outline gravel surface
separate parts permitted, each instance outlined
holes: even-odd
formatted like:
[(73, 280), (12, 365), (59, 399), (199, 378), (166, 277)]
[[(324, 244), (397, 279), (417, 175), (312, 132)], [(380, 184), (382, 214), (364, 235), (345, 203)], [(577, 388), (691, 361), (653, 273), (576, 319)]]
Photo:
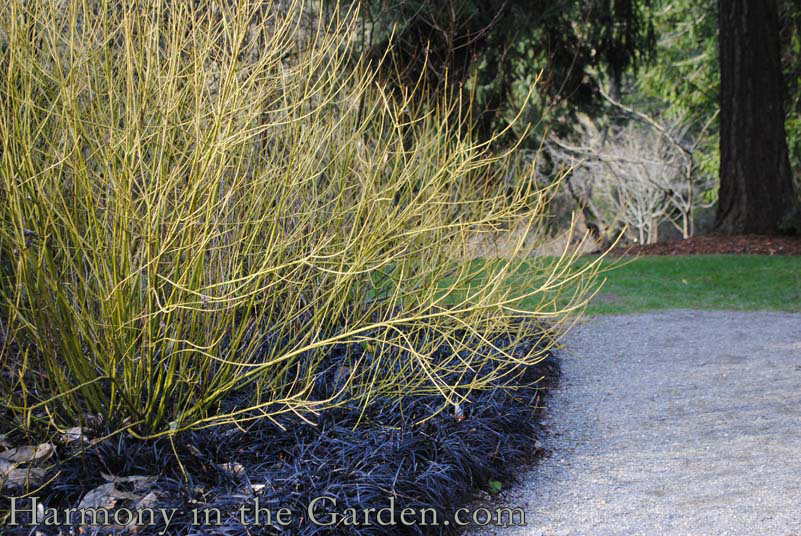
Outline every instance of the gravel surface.
[(490, 508), (501, 506), (524, 508), (527, 526), (502, 529), (488, 526), (468, 532), (469, 536), (510, 535), (742, 535), (801, 536), (801, 314), (762, 312), (680, 311), (592, 318), (571, 333), (563, 359), (563, 381), (549, 402), (551, 434), (545, 445), (553, 454), (526, 474)]

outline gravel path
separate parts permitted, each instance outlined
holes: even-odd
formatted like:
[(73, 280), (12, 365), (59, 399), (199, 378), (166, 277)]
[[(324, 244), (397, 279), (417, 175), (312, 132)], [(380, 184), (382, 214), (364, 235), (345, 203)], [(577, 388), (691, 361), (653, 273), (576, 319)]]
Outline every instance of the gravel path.
[(740, 535), (801, 536), (801, 314), (762, 312), (678, 311), (590, 319), (571, 334), (563, 360), (563, 380), (549, 403), (551, 435), (546, 446), (553, 453), (500, 498), (500, 504), (525, 509), (527, 526), (502, 529), (486, 527), (468, 532), (471, 536), (506, 535), (650, 535)]

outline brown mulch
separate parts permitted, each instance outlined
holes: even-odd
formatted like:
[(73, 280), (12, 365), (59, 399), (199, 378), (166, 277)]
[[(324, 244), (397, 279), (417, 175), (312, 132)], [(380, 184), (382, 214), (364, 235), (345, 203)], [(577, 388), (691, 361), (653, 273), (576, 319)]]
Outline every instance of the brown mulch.
[(705, 235), (692, 237), (688, 239), (645, 245), (634, 245), (618, 246), (610, 251), (610, 255), (685, 255), (708, 254), (744, 254), (767, 255), (801, 255), (801, 237), (753, 235), (725, 236), (721, 235)]

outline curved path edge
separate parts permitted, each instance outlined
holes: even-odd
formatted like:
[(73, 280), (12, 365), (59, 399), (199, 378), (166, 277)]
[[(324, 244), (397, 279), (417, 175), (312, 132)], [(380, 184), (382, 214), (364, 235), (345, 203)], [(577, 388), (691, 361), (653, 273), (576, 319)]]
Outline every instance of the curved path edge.
[(548, 402), (550, 432), (545, 445), (552, 454), (520, 478), (520, 483), (504, 493), (493, 506), (522, 507), (526, 513), (526, 527), (471, 529), (469, 536), (509, 535), (524, 536), (745, 535), (801, 536), (801, 313), (675, 310), (666, 312), (592, 318), (577, 327), (567, 338), (566, 351), (562, 351), (562, 378)]

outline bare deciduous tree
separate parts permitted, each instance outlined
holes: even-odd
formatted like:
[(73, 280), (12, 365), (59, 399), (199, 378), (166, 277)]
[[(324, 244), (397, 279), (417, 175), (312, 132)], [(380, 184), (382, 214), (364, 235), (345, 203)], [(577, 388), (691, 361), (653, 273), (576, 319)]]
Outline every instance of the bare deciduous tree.
[(571, 169), (566, 186), (568, 191), (587, 217), (597, 225), (601, 239), (610, 240), (624, 227), (627, 238), (642, 243), (652, 243), (658, 239), (658, 226), (664, 222), (670, 222), (687, 238), (693, 234), (693, 211), (699, 204), (699, 192), (711, 188), (711, 179), (698, 175), (693, 156), (695, 146), (684, 141), (689, 138), (686, 123), (666, 126), (609, 98), (608, 99), (633, 118), (622, 126), (612, 127), (602, 134), (588, 117), (581, 117), (574, 142), (568, 142), (551, 136), (545, 145), (551, 161), (559, 167)]

